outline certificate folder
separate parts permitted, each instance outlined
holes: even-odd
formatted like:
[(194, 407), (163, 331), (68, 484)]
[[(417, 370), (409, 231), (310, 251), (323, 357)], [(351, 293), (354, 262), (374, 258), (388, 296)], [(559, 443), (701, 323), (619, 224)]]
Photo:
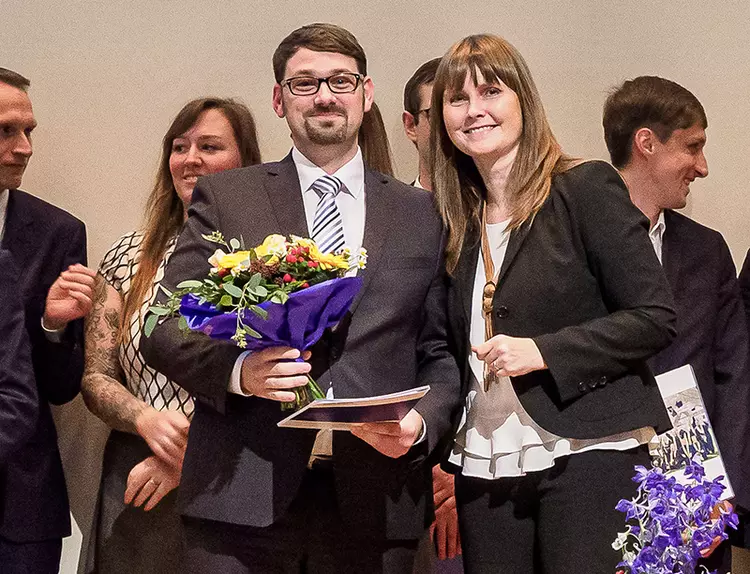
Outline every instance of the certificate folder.
[(370, 422), (399, 422), (429, 390), (429, 385), (391, 394), (362, 398), (318, 399), (292, 414), (278, 423), (278, 427), (289, 428), (323, 429), (336, 430), (349, 430), (353, 427)]

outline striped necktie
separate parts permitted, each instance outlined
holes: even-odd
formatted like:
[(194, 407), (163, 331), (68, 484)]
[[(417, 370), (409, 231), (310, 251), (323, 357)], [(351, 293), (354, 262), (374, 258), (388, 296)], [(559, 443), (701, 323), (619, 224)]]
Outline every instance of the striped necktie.
[(343, 247), (345, 243), (342, 217), (336, 202), (336, 197), (341, 190), (343, 185), (339, 179), (330, 175), (324, 175), (315, 181), (311, 187), (317, 194), (319, 198), (314, 217), (311, 237), (317, 244), (322, 253), (334, 253)]

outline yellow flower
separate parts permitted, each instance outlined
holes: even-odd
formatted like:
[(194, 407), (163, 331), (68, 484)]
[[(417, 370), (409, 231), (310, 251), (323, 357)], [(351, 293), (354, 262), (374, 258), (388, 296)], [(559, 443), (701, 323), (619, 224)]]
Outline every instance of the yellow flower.
[(217, 267), (227, 269), (231, 269), (236, 267), (246, 260), (250, 258), (250, 251), (237, 251), (237, 252), (226, 254), (219, 258)]
[(207, 260), (212, 266), (213, 268), (217, 269), (219, 268), (221, 259), (227, 254), (220, 249), (216, 249), (212, 256)]
[(310, 247), (309, 258), (312, 260), (318, 262), (322, 270), (344, 269), (348, 269), (349, 265), (346, 257), (342, 255), (335, 255), (331, 253), (322, 253), (314, 242), (310, 241), (309, 249)]
[[(266, 237), (263, 243), (259, 246), (255, 248), (256, 255), (260, 258), (270, 255), (275, 256), (275, 261), (285, 256), (286, 252), (286, 239), (284, 235), (273, 234)], [(273, 261), (269, 261), (270, 264)]]

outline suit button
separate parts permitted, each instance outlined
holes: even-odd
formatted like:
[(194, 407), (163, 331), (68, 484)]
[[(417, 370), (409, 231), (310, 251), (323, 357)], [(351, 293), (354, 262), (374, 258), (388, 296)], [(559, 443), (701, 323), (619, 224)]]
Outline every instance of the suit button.
[(589, 389), (592, 390), (596, 389), (598, 385), (598, 382), (596, 381), (590, 381), (588, 384)]
[(509, 314), (509, 310), (506, 306), (502, 305), (495, 310), (495, 313), (496, 317), (500, 318), (504, 318), (508, 316)]
[(585, 393), (589, 390), (588, 389), (587, 385), (583, 382), (579, 382), (578, 385), (578, 389), (581, 393)]
[(600, 387), (604, 387), (608, 381), (606, 376), (602, 376), (599, 380), (599, 385)]

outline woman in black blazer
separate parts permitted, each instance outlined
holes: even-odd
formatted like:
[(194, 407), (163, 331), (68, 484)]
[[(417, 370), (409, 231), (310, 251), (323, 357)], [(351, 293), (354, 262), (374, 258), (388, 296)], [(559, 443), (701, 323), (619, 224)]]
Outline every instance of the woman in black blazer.
[(633, 465), (649, 465), (647, 442), (671, 424), (645, 360), (668, 344), (674, 335), (674, 313), (669, 289), (647, 234), (648, 222), (630, 201), (626, 187), (616, 171), (604, 162), (578, 162), (563, 154), (550, 129), (537, 90), (522, 56), (507, 41), (492, 35), (471, 36), (455, 44), (441, 62), (433, 89), (432, 116), (434, 182), (437, 201), (448, 231), (446, 260), (452, 278), (449, 310), (462, 378), (465, 406), (456, 421), (456, 436), (446, 459), (458, 475), (455, 483), (466, 572), (612, 573), (620, 558), (610, 545), (624, 525), (623, 515), (613, 510), (618, 500), (634, 495)]

